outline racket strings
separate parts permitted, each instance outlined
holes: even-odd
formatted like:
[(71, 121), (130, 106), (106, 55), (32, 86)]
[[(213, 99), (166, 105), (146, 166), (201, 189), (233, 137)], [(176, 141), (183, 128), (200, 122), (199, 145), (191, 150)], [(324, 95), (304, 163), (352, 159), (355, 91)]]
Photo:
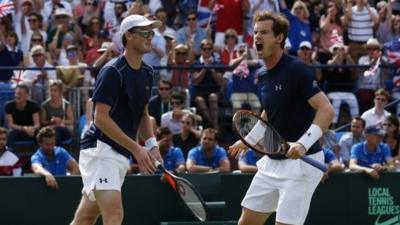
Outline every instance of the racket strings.
[(188, 184), (182, 181), (178, 180), (177, 183), (178, 192), (187, 206), (189, 207), (196, 217), (198, 217), (203, 222), (206, 218), (206, 211), (202, 202), (202, 201), (195, 190)]
[(249, 113), (236, 113), (233, 120), (235, 124), (236, 129), (241, 137), (246, 137), (257, 123), (259, 120), (261, 124), (265, 129), (263, 137), (252, 147), (256, 150), (270, 154), (276, 154), (282, 151), (281, 144), (282, 146), (282, 139), (277, 132), (265, 123), (257, 118), (257, 117)]

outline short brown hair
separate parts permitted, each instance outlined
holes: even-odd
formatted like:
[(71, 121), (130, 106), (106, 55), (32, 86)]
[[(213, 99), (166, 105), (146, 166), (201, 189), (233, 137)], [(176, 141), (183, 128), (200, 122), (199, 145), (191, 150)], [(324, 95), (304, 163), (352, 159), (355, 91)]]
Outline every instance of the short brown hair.
[(3, 134), (7, 134), (7, 129), (3, 127), (0, 127), (0, 135)]
[(210, 133), (214, 135), (215, 142), (217, 140), (218, 136), (218, 131), (216, 129), (210, 128), (206, 128), (208, 129), (204, 129), (202, 132), (202, 136), (206, 133)]
[(286, 17), (282, 16), (284, 15), (277, 14), (273, 12), (263, 11), (261, 11), (256, 13), (253, 20), (254, 23), (261, 21), (265, 21), (270, 20), (273, 22), (272, 28), (275, 37), (280, 34), (283, 34), (283, 38), (281, 44), (281, 48), (283, 49), (285, 45), (285, 41), (288, 36), (289, 24), (289, 22)]
[(38, 142), (39, 142), (39, 143), (43, 141), (43, 138), (50, 138), (55, 137), (56, 134), (54, 129), (48, 126), (41, 128), (38, 133), (36, 137)]
[(375, 91), (374, 96), (376, 97), (380, 95), (381, 95), (385, 96), (386, 100), (389, 100), (390, 96), (389, 92), (382, 88), (379, 88), (379, 89)]

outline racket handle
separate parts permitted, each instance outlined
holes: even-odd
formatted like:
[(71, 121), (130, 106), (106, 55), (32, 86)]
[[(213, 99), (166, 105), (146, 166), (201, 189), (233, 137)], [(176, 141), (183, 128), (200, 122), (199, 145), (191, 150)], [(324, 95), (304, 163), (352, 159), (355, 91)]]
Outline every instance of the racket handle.
[(304, 155), (306, 156), (301, 157), (300, 159), (309, 164), (319, 169), (323, 172), (327, 172), (328, 168), (326, 165), (312, 158), (309, 158), (311, 157)]

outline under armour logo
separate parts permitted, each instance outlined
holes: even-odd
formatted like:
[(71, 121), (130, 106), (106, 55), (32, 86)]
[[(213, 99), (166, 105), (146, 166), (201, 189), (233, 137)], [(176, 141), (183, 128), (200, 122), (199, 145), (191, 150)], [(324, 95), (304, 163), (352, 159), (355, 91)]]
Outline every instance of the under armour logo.
[(103, 183), (108, 183), (108, 182), (107, 178), (101, 179), (103, 178), (99, 178), (99, 182), (101, 183), (105, 182)]
[(280, 83), (279, 85), (275, 85), (275, 91), (282, 90), (282, 86)]
[(307, 136), (311, 136), (311, 132), (309, 132), (308, 131)]

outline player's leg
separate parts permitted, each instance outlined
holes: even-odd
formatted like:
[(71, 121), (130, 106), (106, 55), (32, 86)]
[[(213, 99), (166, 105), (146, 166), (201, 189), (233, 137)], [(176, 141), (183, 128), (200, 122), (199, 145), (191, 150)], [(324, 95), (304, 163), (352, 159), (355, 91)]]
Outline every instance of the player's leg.
[[(312, 196), (322, 177), (323, 173), (314, 167), (300, 160), (292, 160), (289, 162), (291, 164), (289, 168), (298, 168), (298, 171), (293, 171), (291, 178), (285, 180), (279, 190), (279, 202), (277, 210), (276, 219), (277, 225), (287, 224), (294, 225), (301, 225), (305, 222), (311, 202)], [(324, 157), (323, 152), (319, 152), (308, 156), (316, 160), (322, 162)], [(293, 164), (299, 164), (294, 166)]]
[[(278, 203), (279, 197), (278, 190), (276, 186), (280, 182), (275, 179), (269, 177), (264, 174), (257, 172), (253, 179), (247, 192), (242, 202), (242, 207), (243, 207), (241, 216), (239, 220), (239, 225), (263, 225), (268, 218), (272, 212), (276, 211)], [(262, 161), (266, 161), (263, 157)]]
[(123, 212), (122, 199), (121, 192), (116, 190), (98, 190), (94, 192), (102, 217), (103, 225), (118, 225), (122, 224), (123, 218)]
[(265, 213), (257, 212), (247, 208), (243, 207), (241, 216), (238, 222), (238, 225), (264, 225), (265, 223), (265, 222), (271, 214), (269, 213)]
[(81, 201), (75, 213), (74, 218), (70, 225), (91, 225), (95, 224), (100, 213), (100, 211), (96, 201), (90, 201), (86, 195), (87, 194), (83, 194), (82, 197)]

